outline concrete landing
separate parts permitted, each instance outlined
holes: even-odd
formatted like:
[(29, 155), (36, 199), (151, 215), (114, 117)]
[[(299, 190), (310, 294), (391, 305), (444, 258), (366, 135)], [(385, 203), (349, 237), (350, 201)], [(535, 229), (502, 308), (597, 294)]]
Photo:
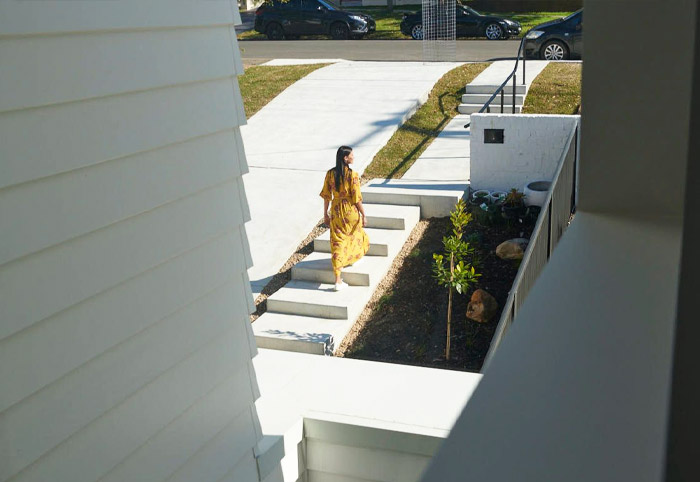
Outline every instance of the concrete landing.
[[(481, 380), (480, 374), (331, 357), (324, 357), (274, 350), (261, 349), (253, 361), (261, 396), (255, 403), (264, 435), (270, 437), (273, 443), (282, 437), (285, 455), (281, 463), (285, 481), (297, 481), (306, 469), (304, 447), (304, 420), (321, 420), (338, 422), (349, 429), (360, 426), (381, 429), (381, 433), (392, 437), (377, 437), (361, 445), (371, 447), (384, 440), (397, 441), (393, 446), (396, 451), (415, 434), (445, 438)], [(343, 440), (350, 441), (356, 430), (341, 435)]]

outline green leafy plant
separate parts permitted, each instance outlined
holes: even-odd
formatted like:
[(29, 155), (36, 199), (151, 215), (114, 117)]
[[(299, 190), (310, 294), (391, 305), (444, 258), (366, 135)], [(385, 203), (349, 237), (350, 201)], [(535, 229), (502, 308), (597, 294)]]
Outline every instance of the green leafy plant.
[[(471, 214), (466, 211), (466, 203), (461, 199), (450, 214), (450, 220), (453, 227), (451, 236), (443, 237), (444, 254), (433, 254), (433, 276), (440, 286), (448, 287), (447, 334), (445, 355), (446, 361), (450, 359), (451, 321), (453, 292), (456, 291), (460, 294), (465, 294), (470, 285), (475, 283), (480, 274), (476, 273), (473, 266), (466, 261), (474, 254), (474, 248), (467, 242), (462, 239), (465, 228), (472, 218)], [(448, 265), (444, 264), (448, 260)]]
[(520, 192), (515, 188), (512, 188), (507, 194), (503, 203), (505, 205), (512, 207), (518, 207), (524, 205), (524, 193)]

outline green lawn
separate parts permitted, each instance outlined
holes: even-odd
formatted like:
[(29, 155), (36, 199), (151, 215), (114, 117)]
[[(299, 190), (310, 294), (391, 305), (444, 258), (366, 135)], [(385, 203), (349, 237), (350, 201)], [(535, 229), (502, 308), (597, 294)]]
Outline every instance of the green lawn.
[(523, 113), (538, 114), (576, 114), (581, 104), (581, 63), (550, 63), (535, 80), (532, 84), (528, 92), (523, 109)]
[[(365, 13), (373, 17), (377, 24), (377, 28), (374, 33), (365, 37), (366, 39), (381, 40), (410, 39), (399, 31), (403, 13), (412, 13), (420, 10), (420, 6), (415, 6), (403, 6), (397, 7), (391, 13), (384, 7), (358, 7), (356, 8), (348, 7), (349, 11)], [(506, 13), (495, 13), (494, 15), (514, 20), (520, 22), (523, 28), (520, 38), (531, 28), (538, 24), (553, 20), (558, 19), (567, 15), (572, 12), (540, 12), (518, 13), (508, 12)], [(256, 32), (253, 30), (238, 35), (238, 39), (243, 40), (247, 40), (266, 39), (265, 35)], [(314, 38), (323, 39), (329, 37), (323, 36), (305, 36), (302, 38)]]
[(238, 78), (247, 118), (251, 117), (280, 93), (292, 84), (312, 72), (328, 64), (312, 64), (308, 65), (278, 66), (252, 66), (247, 68), (244, 74)]
[(367, 179), (376, 178), (400, 178), (438, 135), (444, 127), (457, 113), (457, 108), (460, 103), (465, 85), (469, 83), (490, 64), (487, 63), (463, 65), (450, 71), (439, 80), (433, 88), (426, 103), (407, 121), (399, 128), (384, 147), (379, 151), (365, 171), (363, 177)]

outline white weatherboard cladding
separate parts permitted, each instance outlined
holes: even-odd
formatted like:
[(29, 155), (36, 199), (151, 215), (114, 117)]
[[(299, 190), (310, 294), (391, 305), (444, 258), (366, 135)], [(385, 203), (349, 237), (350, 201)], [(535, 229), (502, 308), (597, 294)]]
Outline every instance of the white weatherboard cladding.
[(260, 396), (252, 362), (257, 350), (248, 317), (253, 302), (247, 271), (252, 261), (244, 224), (251, 217), (241, 176), (249, 171), (239, 129), (246, 121), (236, 76), (243, 71), (233, 25), (240, 21), (237, 6), (230, 0), (125, 0), (105, 2), (8, 0), (0, 2), (0, 56), (3, 68), (0, 96), (0, 397), (0, 481), (22, 481), (227, 480), (258, 481), (254, 448), (262, 436), (254, 401)]
[[(473, 190), (483, 189), (507, 191), (514, 187), (521, 191), (528, 182), (539, 180), (552, 180), (566, 143), (581, 116), (484, 114), (473, 114), (471, 118), (471, 164), (470, 168), (471, 186)], [(504, 144), (484, 144), (484, 129), (504, 129)]]

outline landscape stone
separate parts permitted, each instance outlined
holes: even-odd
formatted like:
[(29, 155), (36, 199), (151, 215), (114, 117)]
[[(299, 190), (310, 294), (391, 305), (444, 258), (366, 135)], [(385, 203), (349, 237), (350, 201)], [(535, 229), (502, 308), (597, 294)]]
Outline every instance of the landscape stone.
[(481, 323), (488, 323), (498, 312), (498, 304), (494, 297), (484, 290), (478, 288), (472, 295), (469, 303), (467, 307), (466, 316), (469, 319)]
[(501, 243), (496, 249), (496, 255), (502, 259), (513, 260), (519, 260), (523, 258), (526, 249), (530, 239), (524, 238), (515, 238)]

